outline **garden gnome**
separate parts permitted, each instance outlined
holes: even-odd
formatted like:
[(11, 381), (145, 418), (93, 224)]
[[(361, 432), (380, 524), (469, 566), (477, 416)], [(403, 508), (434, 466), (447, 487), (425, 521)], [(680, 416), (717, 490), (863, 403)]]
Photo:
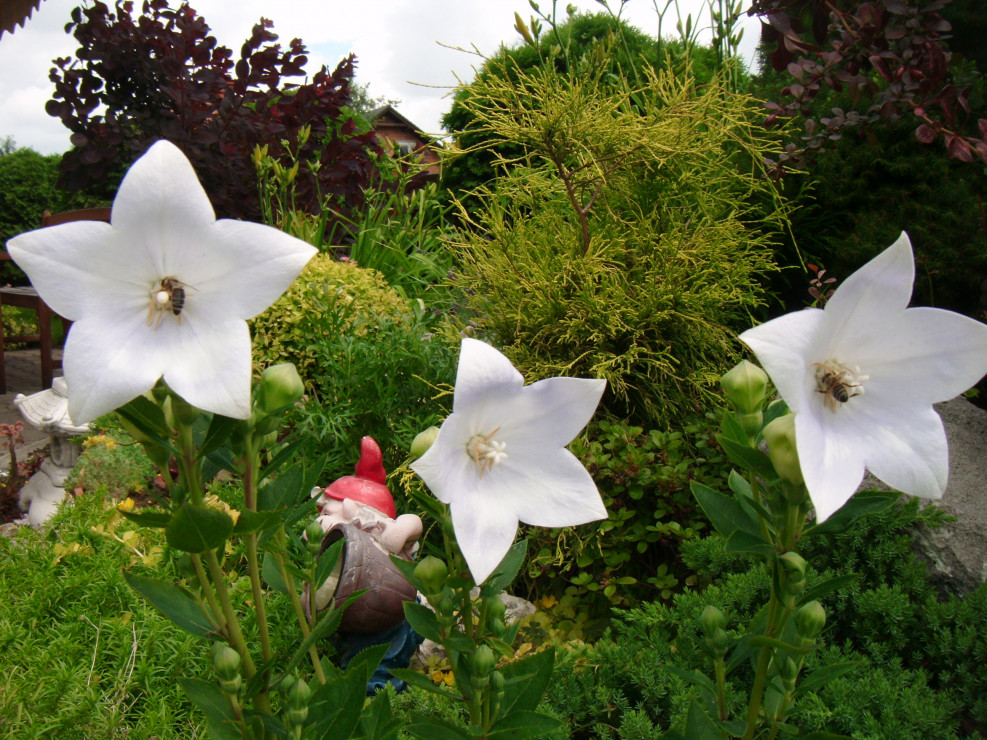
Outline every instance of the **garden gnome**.
[(406, 667), (421, 640), (404, 620), (404, 601), (416, 601), (416, 591), (389, 559), (392, 554), (411, 561), (423, 530), (419, 516), (408, 514), (397, 516), (393, 498), (385, 484), (386, 478), (380, 448), (374, 439), (368, 436), (361, 439), (361, 456), (353, 475), (340, 478), (324, 489), (314, 488), (312, 495), (318, 497), (319, 523), (324, 534), (321, 551), (340, 540), (345, 540), (342, 552), (332, 575), (317, 589), (313, 599), (317, 612), (326, 608), (332, 599), (338, 607), (356, 590), (368, 590), (345, 610), (336, 639), (344, 667), (350, 658), (368, 646), (390, 643), (391, 647), (367, 686), (368, 695), (374, 693), (389, 682), (400, 689), (404, 686), (389, 674), (389, 668)]

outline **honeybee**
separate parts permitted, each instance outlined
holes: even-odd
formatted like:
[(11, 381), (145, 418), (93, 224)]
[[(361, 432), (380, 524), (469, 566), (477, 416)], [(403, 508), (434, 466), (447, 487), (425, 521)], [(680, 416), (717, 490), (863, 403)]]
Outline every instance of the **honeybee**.
[(165, 277), (160, 281), (160, 285), (151, 292), (151, 302), (147, 322), (149, 326), (153, 323), (155, 330), (162, 320), (164, 311), (170, 310), (181, 324), (181, 316), (186, 300), (186, 289), (191, 287), (172, 277)]
[(867, 379), (867, 376), (860, 376), (849, 369), (838, 365), (817, 362), (812, 364), (816, 366), (817, 392), (824, 394), (824, 403), (826, 407), (834, 411), (838, 408), (837, 403), (842, 404), (848, 402), (850, 398), (863, 394), (864, 390), (859, 381)]

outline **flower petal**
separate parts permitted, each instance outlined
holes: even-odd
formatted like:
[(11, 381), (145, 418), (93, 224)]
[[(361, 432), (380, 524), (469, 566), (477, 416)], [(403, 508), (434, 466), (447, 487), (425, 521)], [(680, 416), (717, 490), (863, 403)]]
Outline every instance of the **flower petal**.
[(813, 372), (808, 367), (816, 360), (814, 351), (820, 334), (824, 331), (826, 319), (824, 311), (820, 309), (806, 309), (787, 314), (745, 331), (739, 337), (755, 354), (783, 398), (795, 414), (806, 408), (814, 388)]
[(866, 429), (850, 425), (846, 427), (848, 433), (838, 433), (829, 428), (823, 415), (806, 412), (795, 414), (796, 440), (800, 465), (805, 483), (816, 511), (816, 521), (822, 522), (844, 505), (859, 487), (865, 472), (864, 452), (867, 448)]
[(169, 358), (163, 376), (168, 386), (189, 403), (198, 408), (232, 418), (245, 419), (250, 417), (251, 361), (249, 329), (244, 321), (234, 319), (223, 322), (186, 322), (186, 326), (176, 333), (175, 356)]
[(29, 275), (32, 284), (55, 313), (76, 321), (94, 313), (114, 312), (122, 308), (116, 301), (123, 301), (123, 306), (133, 306), (137, 300), (146, 306), (149, 297), (146, 285), (153, 279), (146, 263), (124, 248), (110, 224), (92, 221), (79, 221), (43, 228), (22, 234), (8, 241), (7, 248), (15, 262)]
[(937, 412), (930, 406), (925, 408), (911, 407), (901, 408), (893, 417), (871, 418), (869, 429), (866, 466), (874, 475), (893, 488), (911, 495), (934, 499), (942, 498), (948, 480), (948, 445), (942, 421)]
[(589, 422), (596, 410), (606, 387), (606, 380), (562, 377), (554, 377), (541, 380), (522, 388), (520, 393), (515, 396), (509, 412), (511, 420), (510, 430), (519, 429), (533, 441), (545, 446), (563, 447), (569, 444)]
[(517, 533), (518, 519), (509, 508), (501, 506), (495, 501), (483, 496), (461, 496), (451, 504), (451, 513), (456, 539), (477, 585), (482, 584), (502, 560), (510, 548)]
[(587, 471), (575, 456), (567, 450), (559, 448), (552, 451), (529, 448), (512, 455), (507, 461), (492, 472), (496, 473), (501, 468), (508, 468), (513, 474), (509, 491), (502, 496), (521, 521), (534, 526), (547, 527), (568, 527), (603, 519), (608, 515), (595, 483)]
[(69, 394), (69, 414), (75, 424), (82, 424), (115, 409), (152, 388), (161, 376), (163, 368), (158, 352), (153, 344), (147, 344), (148, 328), (142, 317), (132, 314), (115, 321), (103, 322), (87, 320), (74, 323), (67, 336), (64, 354), (64, 372)]
[(453, 412), (464, 409), (498, 394), (510, 394), (520, 389), (523, 384), (523, 377), (503, 354), (486, 343), (465, 337), (462, 341), (453, 402)]
[(827, 327), (834, 337), (841, 337), (850, 350), (867, 341), (857, 336), (863, 330), (869, 337), (881, 335), (881, 321), (905, 310), (911, 298), (914, 275), (914, 263), (910, 240), (903, 231), (898, 239), (889, 247), (845, 279), (827, 303), (825, 309)]
[(890, 403), (928, 405), (951, 399), (969, 388), (982, 378), (987, 362), (987, 325), (956, 313), (935, 308), (909, 308), (894, 326), (884, 325), (885, 332), (869, 344), (858, 347), (853, 361), (866, 369), (871, 380), (865, 384), (868, 394), (887, 394)]

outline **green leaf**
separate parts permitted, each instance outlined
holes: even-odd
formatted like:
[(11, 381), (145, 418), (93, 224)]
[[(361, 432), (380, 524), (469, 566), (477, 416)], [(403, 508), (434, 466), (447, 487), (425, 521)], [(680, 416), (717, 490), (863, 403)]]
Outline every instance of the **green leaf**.
[(722, 415), (720, 424), (721, 436), (745, 445), (749, 445), (749, 439), (747, 434), (741, 425), (735, 414), (729, 411), (725, 411)]
[(406, 731), (412, 735), (427, 740), (473, 740), (474, 735), (444, 720), (429, 717), (405, 727)]
[(685, 727), (685, 737), (691, 740), (722, 740), (722, 729), (703, 710), (698, 702), (693, 700), (690, 704)]
[(688, 670), (669, 664), (663, 667), (667, 672), (701, 688), (715, 697), (716, 693), (716, 687), (712, 680), (698, 670)]
[(691, 491), (717, 531), (725, 537), (729, 537), (733, 532), (739, 530), (761, 539), (761, 533), (759, 523), (741, 504), (738, 500), (720, 493), (695, 481), (691, 481)]
[(287, 594), (288, 590), (285, 582), (283, 578), (276, 558), (270, 553), (264, 553), (261, 571), (262, 577), (265, 583), (272, 589), (281, 593)]
[(329, 578), (339, 561), (346, 540), (340, 539), (328, 547), (322, 553), (319, 557), (317, 563), (314, 581), (318, 589)]
[(389, 740), (395, 737), (402, 726), (402, 722), (395, 718), (391, 707), (388, 693), (383, 691), (378, 693), (360, 717), (360, 740)]
[(496, 568), (481, 588), (481, 596), (486, 597), (493, 596), (507, 590), (516, 577), (524, 562), (527, 548), (527, 540), (521, 540), (512, 546), (501, 562)]
[(463, 701), (461, 697), (448, 689), (435, 684), (432, 680), (418, 670), (408, 669), (389, 669), (389, 672), (395, 677), (405, 682), (410, 686), (430, 692), (444, 697), (448, 700), (454, 702), (459, 702)]
[(814, 671), (799, 682), (794, 693), (797, 695), (809, 692), (854, 669), (859, 665), (857, 662), (841, 662), (824, 666)]
[(777, 639), (768, 637), (764, 635), (755, 635), (750, 638), (749, 644), (753, 647), (771, 647), (782, 650), (789, 651), (796, 653), (807, 653), (812, 651), (815, 647), (799, 647), (782, 641)]
[(730, 488), (735, 494), (744, 496), (753, 500), (753, 492), (750, 483), (733, 469), (731, 469), (728, 479), (728, 484)]
[(724, 548), (725, 552), (734, 553), (747, 553), (762, 556), (767, 556), (773, 553), (775, 548), (760, 535), (755, 536), (740, 530), (734, 530), (727, 539)]
[(225, 444), (238, 426), (245, 427), (244, 421), (227, 417), (217, 414), (213, 414), (208, 427), (198, 445), (198, 451), (200, 458), (210, 454)]
[(284, 512), (280, 511), (257, 511), (241, 510), (233, 531), (238, 534), (242, 534), (264, 530), (273, 529), (279, 526), (284, 520)]
[(522, 740), (528, 738), (538, 737), (558, 729), (561, 725), (558, 719), (532, 711), (518, 711), (504, 717), (494, 724), (487, 736), (492, 739), (497, 738), (516, 740)]
[(180, 506), (166, 528), (166, 538), (169, 545), (181, 551), (193, 553), (202, 553), (222, 546), (233, 532), (234, 524), (230, 516), (222, 511), (195, 506), (187, 502)]
[(167, 425), (162, 408), (145, 396), (141, 395), (135, 398), (123, 406), (117, 409), (117, 413), (125, 423), (131, 425), (159, 446), (169, 450), (174, 454), (178, 454), (170, 439), (171, 433)]
[(182, 688), (192, 701), (205, 715), (209, 736), (215, 740), (241, 740), (242, 736), (229, 703), (219, 686), (200, 679), (179, 677), (178, 680)]
[(807, 590), (801, 597), (800, 603), (807, 603), (811, 601), (820, 599), (823, 596), (840, 588), (845, 585), (853, 583), (861, 577), (859, 573), (853, 573), (837, 576), (829, 579)]
[(196, 637), (215, 639), (216, 633), (208, 618), (188, 591), (172, 583), (125, 572), (124, 577), (129, 585), (178, 626)]
[(342, 739), (351, 737), (359, 722), (366, 694), (366, 677), (362, 670), (351, 671), (328, 681), (314, 692), (309, 703), (308, 735), (312, 737)]
[(768, 481), (773, 480), (778, 476), (767, 454), (758, 449), (733, 441), (719, 434), (716, 438), (732, 463), (761, 477)]
[(132, 511), (125, 511), (118, 509), (119, 513), (129, 520), (133, 521), (141, 526), (152, 528), (165, 528), (172, 519), (172, 513), (168, 511), (158, 510), (146, 510), (138, 512)]
[(830, 534), (842, 532), (859, 519), (869, 514), (882, 511), (890, 507), (900, 498), (901, 494), (897, 492), (891, 492), (870, 490), (856, 493), (838, 510), (824, 522), (806, 529), (805, 535)]
[(502, 714), (507, 715), (521, 711), (535, 711), (551, 679), (555, 656), (554, 648), (549, 648), (518, 661), (506, 665), (501, 669), (505, 679), (505, 693), (502, 705)]
[(407, 601), (404, 605), (404, 613), (409, 624), (418, 635), (437, 643), (442, 643), (441, 627), (434, 612), (424, 605), (415, 602)]

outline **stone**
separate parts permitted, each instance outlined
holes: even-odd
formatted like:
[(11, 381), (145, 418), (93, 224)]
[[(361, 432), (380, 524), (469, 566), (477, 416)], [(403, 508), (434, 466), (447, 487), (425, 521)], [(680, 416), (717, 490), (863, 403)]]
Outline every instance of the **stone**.
[[(949, 446), (949, 479), (943, 499), (937, 501), (919, 500), (924, 505), (932, 504), (956, 519), (937, 528), (921, 527), (914, 532), (916, 553), (926, 563), (933, 581), (939, 590), (945, 593), (963, 594), (974, 589), (987, 579), (987, 413), (961, 396), (935, 406), (943, 421)], [(885, 485), (869, 474), (861, 487), (887, 489)]]

